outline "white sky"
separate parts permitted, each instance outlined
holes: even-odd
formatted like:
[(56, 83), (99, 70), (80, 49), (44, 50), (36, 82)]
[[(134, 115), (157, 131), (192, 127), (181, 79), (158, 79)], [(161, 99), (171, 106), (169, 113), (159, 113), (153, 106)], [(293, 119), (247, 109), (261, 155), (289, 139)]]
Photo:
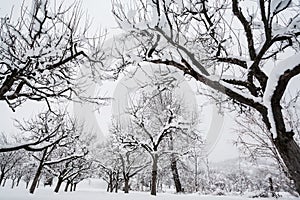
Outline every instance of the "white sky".
[[(83, 10), (88, 12), (89, 17), (93, 20), (93, 24), (96, 30), (100, 28), (107, 28), (109, 34), (116, 33), (117, 31), (117, 25), (111, 12), (111, 0), (82, 0), (82, 6)], [(36, 114), (45, 107), (45, 104), (37, 103), (25, 103), (22, 107), (17, 108), (16, 113), (13, 113), (4, 102), (0, 102), (0, 132), (7, 132), (11, 133), (16, 132), (13, 123), (13, 118), (22, 119), (28, 118), (34, 114)], [(232, 125), (232, 119), (226, 115), (221, 135), (214, 149), (209, 156), (210, 160), (215, 161), (219, 161), (239, 156), (238, 155), (237, 150), (232, 144), (232, 140), (235, 136), (230, 128)], [(99, 133), (101, 136), (108, 131), (108, 124), (110, 120), (111, 106), (107, 106), (101, 109), (99, 113), (94, 114), (89, 113), (89, 116), (83, 112), (89, 112), (84, 105), (77, 111), (87, 118), (85, 119), (93, 123), (97, 120), (97, 124), (103, 133)], [(1, 0), (0, 16), (2, 16), (10, 13), (12, 6), (14, 6), (14, 13), (18, 14), (22, 0)], [(114, 83), (105, 83), (102, 88), (103, 94), (113, 94), (116, 84)], [(212, 120), (210, 115), (202, 117), (207, 125), (208, 128)], [(31, 0), (24, 0), (27, 4)], [(64, 1), (68, 3), (72, 1)], [(212, 123), (218, 123), (217, 121)], [(206, 133), (208, 130), (204, 130)]]

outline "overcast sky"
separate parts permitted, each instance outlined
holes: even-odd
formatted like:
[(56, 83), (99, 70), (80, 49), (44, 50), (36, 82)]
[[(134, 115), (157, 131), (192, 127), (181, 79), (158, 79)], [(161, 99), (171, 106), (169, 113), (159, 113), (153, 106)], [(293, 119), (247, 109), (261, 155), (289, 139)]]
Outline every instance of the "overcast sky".
[[(93, 21), (94, 29), (96, 30), (100, 28), (106, 28), (109, 34), (116, 33), (117, 25), (111, 12), (111, 0), (82, 0), (82, 6), (83, 10), (87, 12), (89, 16)], [(4, 102), (0, 102), (0, 109), (1, 113), (0, 118), (0, 131), (7, 132), (15, 132), (16, 130), (13, 124), (13, 118), (21, 119), (25, 119), (37, 113), (45, 107), (45, 105), (40, 103), (27, 103), (17, 109), (16, 113), (12, 112)], [(232, 125), (232, 120), (230, 117), (226, 116), (222, 131), (218, 142), (209, 157), (213, 161), (218, 161), (234, 157), (238, 156), (236, 148), (232, 144), (233, 134), (230, 128)], [(101, 112), (87, 117), (91, 123), (97, 123), (102, 131), (107, 133), (111, 107), (107, 106), (102, 108)], [(22, 0), (6, 0), (1, 2), (0, 16), (9, 15), (12, 7), (14, 6), (14, 16), (19, 13), (19, 10)], [(103, 90), (105, 94), (108, 90), (109, 95), (113, 94), (116, 84), (117, 83), (110, 83), (103, 86)], [(211, 120), (211, 115), (207, 115), (209, 116), (204, 116), (205, 120), (205, 123), (208, 123), (206, 127), (209, 127)], [(83, 106), (78, 112), (90, 112), (87, 108)], [(29, 5), (30, 0), (26, 0), (25, 3)], [(217, 121), (212, 123), (218, 123)], [(64, 1), (67, 2), (72, 2), (70, 1)]]

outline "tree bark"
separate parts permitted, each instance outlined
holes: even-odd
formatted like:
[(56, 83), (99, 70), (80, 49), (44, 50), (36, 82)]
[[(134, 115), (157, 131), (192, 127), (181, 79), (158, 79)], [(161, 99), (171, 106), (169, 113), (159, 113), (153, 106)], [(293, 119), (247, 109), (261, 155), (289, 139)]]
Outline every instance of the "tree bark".
[(59, 176), (58, 181), (55, 188), (54, 192), (57, 193), (58, 193), (60, 188), (63, 181), (64, 180), (60, 177)]
[(177, 166), (177, 162), (176, 158), (172, 153), (171, 158), (171, 168), (174, 182), (176, 190), (177, 193), (182, 192), (183, 192), (182, 189), (182, 188), (181, 184), (178, 170)]
[(152, 165), (152, 171), (151, 186), (151, 195), (156, 195), (157, 185), (157, 176), (158, 160), (158, 155), (156, 154), (154, 154), (152, 158), (153, 159), (152, 162), (153, 162)]
[(33, 194), (37, 186), (39, 179), (40, 176), (43, 168), (43, 162), (40, 162), (37, 170), (35, 174), (35, 176), (29, 190), (30, 193)]
[(124, 175), (124, 193), (129, 193), (129, 177), (126, 175)]
[(284, 137), (279, 135), (278, 136), (275, 140), (275, 145), (284, 163), (287, 168), (292, 180), (294, 181), (296, 189), (299, 195), (300, 193), (300, 148), (295, 141), (292, 136), (291, 134), (289, 137), (289, 133), (286, 133)]

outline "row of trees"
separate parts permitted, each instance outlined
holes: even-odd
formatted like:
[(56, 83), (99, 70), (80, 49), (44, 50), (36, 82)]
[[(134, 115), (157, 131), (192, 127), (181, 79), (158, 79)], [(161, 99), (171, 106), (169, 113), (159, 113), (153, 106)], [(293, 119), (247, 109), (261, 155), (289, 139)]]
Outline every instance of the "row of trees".
[(291, 90), (291, 99), (297, 98), (298, 88), (291, 87), (297, 82), (300, 71), (299, 56), (299, 11), (300, 7), (299, 2), (279, 0), (280, 1), (264, 0), (255, 1), (225, 0), (216, 1), (210, 0), (174, 1), (170, 0), (135, 0), (132, 6), (127, 6), (119, 0), (113, 2), (113, 12), (119, 25), (126, 33), (124, 39), (119, 42), (117, 48), (121, 48), (119, 56), (121, 69), (131, 63), (147, 63), (156, 66), (168, 66), (178, 69), (187, 76), (197, 81), (208, 90), (207, 94), (224, 108), (229, 107), (230, 111), (235, 110), (246, 112), (250, 109), (259, 114), (260, 119), (271, 133), (269, 140), (274, 146), (289, 173), (290, 178), (295, 182), (296, 188), (300, 194), (300, 148), (295, 138), (295, 133), (289, 124), (293, 121), (288, 116), (284, 98), (289, 98), (288, 94)]
[[(49, 111), (39, 114), (36, 118), (23, 122), (17, 121), (18, 127), (21, 133), (14, 138), (5, 136), (3, 133), (1, 139), (1, 144), (5, 149), (9, 149), (9, 151), (0, 153), (1, 161), (1, 167), (0, 183), (8, 179), (13, 179), (12, 188), (14, 185), (16, 180), (17, 186), (23, 177), (27, 187), (31, 180), (30, 193), (34, 193), (42, 174), (43, 174), (47, 177), (45, 181), (51, 181), (55, 176), (58, 180), (54, 191), (58, 192), (63, 181), (67, 182), (66, 191), (71, 183), (75, 185), (82, 180), (90, 176), (89, 172), (92, 168), (92, 160), (87, 156), (89, 143), (92, 137), (84, 133), (82, 127), (73, 119), (65, 113), (53, 113)], [(20, 149), (21, 145), (18, 146), (13, 143), (25, 143), (28, 148)], [(29, 145), (28, 141), (38, 141), (38, 144)], [(13, 151), (10, 149), (12, 144)], [(26, 151), (28, 149), (31, 151)]]
[[(117, 1), (113, 2), (113, 12), (120, 26), (125, 32), (125, 36), (116, 41), (115, 51), (103, 51), (102, 37), (97, 35), (91, 37), (88, 30), (89, 24), (81, 24), (82, 14), (78, 4), (73, 4), (69, 7), (60, 6), (51, 8), (52, 4), (47, 0), (34, 1), (32, 8), (22, 7), (20, 16), (16, 22), (6, 16), (0, 19), (0, 100), (6, 103), (13, 111), (26, 100), (45, 101), (50, 111), (45, 117), (42, 113), (38, 118), (48, 120), (48, 115), (51, 117), (53, 101), (58, 99), (81, 100), (101, 104), (104, 99), (81, 95), (88, 78), (116, 78), (128, 65), (146, 63), (162, 67), (170, 66), (202, 84), (210, 97), (224, 108), (241, 112), (244, 120), (249, 112), (259, 115), (259, 120), (268, 131), (267, 138), (260, 137), (266, 133), (257, 134), (257, 138), (267, 144), (271, 144), (288, 175), (294, 182), (298, 193), (300, 193), (300, 149), (295, 128), (299, 122), (292, 117), (297, 113), (289, 111), (289, 103), (298, 98), (298, 89), (291, 88), (300, 72), (299, 55), (299, 14), (300, 5), (295, 1), (278, 1), (264, 0), (247, 2), (238, 0), (206, 1), (136, 0), (133, 7), (128, 7)], [(158, 104), (162, 107), (155, 116), (149, 112), (157, 112), (154, 99), (146, 100), (147, 94), (132, 104), (130, 112), (131, 122), (128, 126), (117, 120), (116, 132), (122, 135), (117, 137), (125, 148), (133, 150), (137, 149), (147, 151), (152, 164), (151, 194), (156, 194), (158, 160), (167, 152), (171, 159), (177, 161), (176, 144), (198, 135), (193, 130), (193, 120), (189, 120), (181, 111), (182, 107), (171, 102)], [(62, 147), (76, 141), (78, 131), (72, 136), (72, 123), (62, 124), (51, 130), (29, 122), (27, 126), (19, 126), (26, 132), (31, 132), (23, 138), (18, 138), (16, 142), (22, 145), (8, 145), (4, 143), (0, 148), (1, 155), (14, 151), (26, 150), (31, 152), (38, 165), (36, 176), (38, 178), (39, 168), (46, 168), (61, 179), (60, 183), (66, 179), (65, 172), (52, 169), (63, 162), (66, 169), (70, 166), (81, 166), (78, 157), (86, 154), (84, 149), (77, 147), (70, 156)], [(157, 88), (157, 98), (168, 100), (172, 95), (170, 87)], [(173, 176), (178, 189), (180, 185), (176, 178), (176, 169), (177, 163), (173, 162)], [(105, 63), (111, 58), (119, 60), (116, 66)], [(82, 75), (79, 67), (85, 67), (88, 72)], [(67, 163), (74, 154), (76, 163)], [(61, 153), (54, 151), (61, 148)], [(112, 180), (119, 180), (114, 175)], [(289, 97), (288, 90), (292, 90)]]
[[(273, 144), (264, 139), (271, 134), (262, 122), (257, 121), (257, 117), (249, 111), (248, 115), (241, 120), (237, 120), (238, 125), (236, 131), (240, 133), (236, 144), (241, 148), (243, 155), (249, 160), (234, 160), (219, 168), (212, 167), (203, 153), (204, 142), (199, 131), (199, 119), (185, 107), (184, 102), (175, 92), (178, 86), (177, 79), (170, 79), (171, 73), (155, 71), (150, 84), (142, 84), (133, 92), (134, 96), (130, 96), (125, 119), (118, 118), (114, 119), (109, 138), (101, 146), (97, 158), (100, 165), (102, 177), (108, 184), (107, 191), (112, 192), (122, 188), (128, 194), (129, 189), (142, 191), (146, 188), (154, 196), (159, 189), (174, 188), (176, 192), (199, 192), (205, 194), (212, 194), (223, 195), (230, 192), (242, 194), (246, 192), (255, 192), (259, 196), (266, 196), (270, 192), (272, 196), (277, 196), (276, 192), (285, 191), (294, 194), (293, 183), (285, 177), (287, 172), (283, 166)], [(269, 161), (262, 161), (261, 157)]]

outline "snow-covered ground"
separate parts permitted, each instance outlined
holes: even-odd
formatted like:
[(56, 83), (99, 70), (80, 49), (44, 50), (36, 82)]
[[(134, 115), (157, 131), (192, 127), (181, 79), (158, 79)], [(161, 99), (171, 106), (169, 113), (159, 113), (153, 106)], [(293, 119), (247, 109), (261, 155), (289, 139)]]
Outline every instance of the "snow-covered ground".
[[(147, 192), (130, 192), (129, 194), (125, 194), (121, 191), (118, 193), (107, 193), (104, 188), (105, 187), (104, 183), (97, 181), (87, 181), (79, 185), (76, 192), (63, 192), (63, 190), (57, 194), (53, 192), (54, 188), (46, 187), (41, 186), (41, 187), (37, 189), (34, 195), (30, 194), (22, 184), (20, 187), (12, 189), (8, 187), (11, 184), (7, 184), (7, 187), (0, 187), (0, 199), (3, 200), (146, 200), (150, 199), (161, 200), (245, 200), (249, 199), (256, 200), (252, 198), (243, 197), (239, 196), (216, 196), (210, 195), (188, 194), (157, 193), (157, 196), (152, 196)], [(278, 200), (296, 200), (296, 197), (282, 197)], [(265, 200), (273, 199), (275, 198), (262, 198)]]

